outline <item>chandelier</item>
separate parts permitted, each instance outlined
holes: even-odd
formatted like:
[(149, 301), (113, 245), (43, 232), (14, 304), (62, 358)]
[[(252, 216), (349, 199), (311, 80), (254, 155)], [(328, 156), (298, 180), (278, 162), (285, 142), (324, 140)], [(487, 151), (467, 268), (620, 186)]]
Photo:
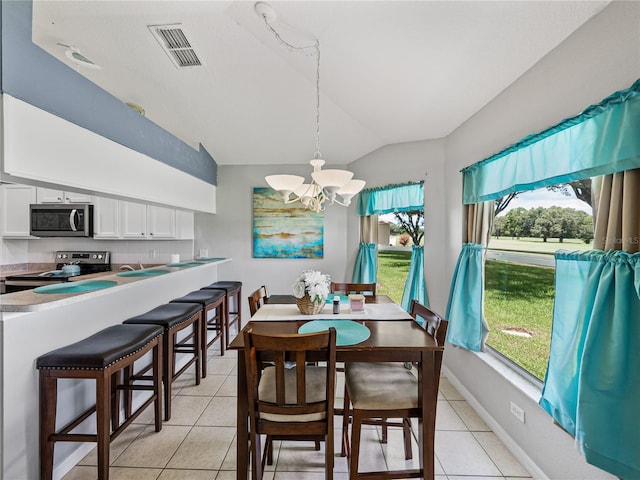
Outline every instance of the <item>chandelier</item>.
[(315, 212), (324, 211), (326, 204), (337, 204), (343, 206), (350, 205), (351, 199), (363, 189), (366, 181), (353, 179), (353, 173), (347, 170), (333, 169), (322, 170), (322, 166), (326, 163), (321, 157), (320, 148), (320, 96), (319, 92), (320, 76), (320, 45), (317, 39), (313, 45), (301, 47), (297, 47), (283, 40), (271, 24), (276, 18), (276, 13), (270, 5), (264, 2), (257, 2), (254, 7), (256, 12), (264, 21), (267, 28), (281, 44), (289, 50), (303, 55), (316, 57), (316, 150), (313, 159), (309, 161), (313, 168), (310, 182), (306, 184), (303, 176), (282, 174), (265, 176), (265, 179), (269, 186), (280, 193), (284, 203), (301, 202), (306, 208)]

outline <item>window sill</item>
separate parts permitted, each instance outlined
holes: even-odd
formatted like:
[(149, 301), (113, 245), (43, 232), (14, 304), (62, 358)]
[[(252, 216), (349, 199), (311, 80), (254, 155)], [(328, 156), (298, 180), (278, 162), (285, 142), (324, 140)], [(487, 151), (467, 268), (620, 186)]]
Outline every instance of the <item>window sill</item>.
[(487, 352), (470, 352), (475, 355), (499, 374), (507, 381), (537, 404), (540, 399), (543, 382), (524, 371), (490, 347), (487, 347)]

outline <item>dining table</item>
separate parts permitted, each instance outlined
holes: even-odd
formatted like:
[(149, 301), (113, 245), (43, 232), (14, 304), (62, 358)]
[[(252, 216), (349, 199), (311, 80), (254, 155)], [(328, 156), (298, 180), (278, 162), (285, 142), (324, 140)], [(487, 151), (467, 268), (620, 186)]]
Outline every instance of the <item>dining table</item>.
[(336, 360), (342, 362), (411, 362), (415, 364), (418, 372), (418, 398), (422, 411), (422, 417), (418, 422), (419, 466), (424, 479), (433, 479), (435, 470), (434, 438), (435, 434), (435, 419), (439, 379), (436, 373), (436, 365), (442, 358), (444, 348), (435, 341), (407, 312), (385, 295), (366, 295), (363, 311), (352, 312), (347, 297), (341, 297), (340, 313), (332, 314), (331, 295), (327, 304), (319, 314), (305, 315), (300, 312), (292, 295), (271, 295), (267, 303), (261, 306), (230, 344), (229, 349), (238, 351), (237, 390), (237, 448), (236, 465), (237, 479), (247, 480), (250, 452), (247, 387), (243, 332), (250, 329), (255, 333), (270, 335), (292, 334), (316, 331), (334, 326), (337, 332)]

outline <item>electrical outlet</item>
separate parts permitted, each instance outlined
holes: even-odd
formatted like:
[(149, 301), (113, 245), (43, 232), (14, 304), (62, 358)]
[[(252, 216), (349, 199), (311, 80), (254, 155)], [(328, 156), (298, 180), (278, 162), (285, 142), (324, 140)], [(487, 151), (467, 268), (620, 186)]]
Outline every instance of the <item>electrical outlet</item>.
[(149, 250), (149, 258), (154, 259), (156, 259), (157, 255), (157, 251), (156, 249), (153, 249)]
[(199, 258), (204, 258), (208, 257), (208, 249), (200, 249), (199, 252)]
[(520, 422), (525, 423), (525, 413), (523, 409), (514, 403), (510, 401), (510, 410), (511, 414), (515, 416)]

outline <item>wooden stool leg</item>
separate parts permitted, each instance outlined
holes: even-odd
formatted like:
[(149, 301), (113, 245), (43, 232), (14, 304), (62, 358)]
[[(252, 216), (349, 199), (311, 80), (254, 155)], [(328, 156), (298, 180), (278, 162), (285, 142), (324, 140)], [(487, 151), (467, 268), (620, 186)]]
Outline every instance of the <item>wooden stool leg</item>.
[(163, 351), (167, 353), (162, 359), (162, 375), (164, 404), (164, 420), (167, 421), (171, 419), (171, 385), (173, 377), (173, 363), (174, 365), (173, 356), (174, 358), (172, 343), (175, 338), (175, 334), (165, 330), (163, 337)]
[(99, 480), (108, 480), (109, 474), (110, 425), (110, 408), (111, 394), (110, 390), (111, 384), (111, 375), (108, 375), (107, 371), (103, 371), (96, 379), (96, 412), (97, 434), (98, 477)]
[(206, 378), (207, 372), (207, 355), (208, 333), (208, 314), (210, 310), (205, 309), (203, 311), (203, 317), (201, 320), (201, 330), (200, 328), (201, 336), (201, 343), (200, 341), (201, 349), (202, 374), (202, 378)]
[(196, 358), (195, 363), (196, 385), (200, 385), (201, 381), (201, 370), (204, 365), (200, 347), (202, 343), (201, 340), (201, 333), (202, 327), (201, 327), (203, 320), (201, 311), (198, 318), (193, 324), (193, 353)]
[(224, 332), (224, 336), (225, 348), (228, 348), (230, 335), (230, 314), (231, 316), (230, 307), (230, 300), (229, 296), (225, 296), (225, 311)]
[(118, 386), (121, 383), (122, 373), (119, 369), (111, 375), (110, 397), (111, 403), (111, 427), (114, 432), (119, 426), (120, 401), (121, 395)]
[(50, 370), (42, 369), (39, 376), (40, 418), (40, 478), (43, 480), (51, 480), (53, 473), (54, 442), (49, 438), (55, 431), (57, 403), (57, 378), (51, 376)]
[(162, 361), (163, 357), (162, 352), (162, 347), (160, 342), (152, 349), (153, 373), (153, 391), (156, 397), (154, 401), (154, 408), (155, 430), (157, 432), (161, 431), (162, 425), (162, 368), (163, 364)]
[(220, 334), (220, 342), (221, 356), (224, 356), (226, 347), (226, 343), (228, 338), (227, 334), (225, 333), (224, 326), (225, 321), (224, 321), (226, 313), (225, 301), (223, 301), (216, 310), (217, 317), (216, 319), (218, 331)]

